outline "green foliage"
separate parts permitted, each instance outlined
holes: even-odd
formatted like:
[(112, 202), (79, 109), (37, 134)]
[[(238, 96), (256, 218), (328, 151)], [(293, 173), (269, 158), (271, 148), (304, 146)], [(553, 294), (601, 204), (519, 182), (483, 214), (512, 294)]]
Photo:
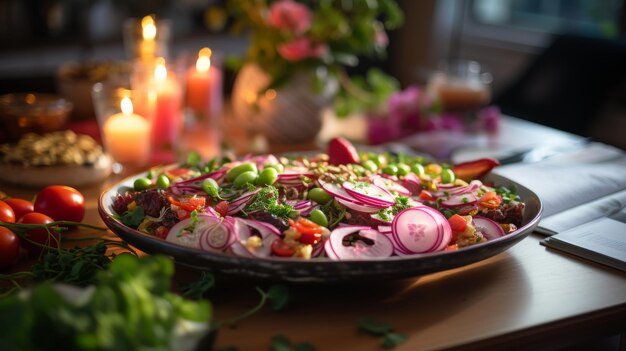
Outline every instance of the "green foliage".
[(272, 336), (270, 348), (271, 351), (315, 351), (316, 349), (309, 343), (303, 343), (292, 345), (292, 342), (285, 336), (282, 335)]
[(208, 323), (211, 317), (211, 305), (206, 301), (190, 301), (170, 292), (170, 283), (174, 268), (171, 260), (164, 256), (150, 256), (140, 259), (129, 254), (121, 254), (114, 259), (107, 269), (99, 272), (97, 283), (87, 290), (83, 290), (79, 298), (65, 298), (49, 283), (34, 286), (27, 297), (15, 295), (0, 300), (0, 335), (4, 350), (26, 350), (49, 349), (53, 344), (55, 349), (70, 350), (138, 350), (142, 349), (161, 350), (172, 349), (171, 341), (175, 339), (174, 329), (182, 320)]
[(393, 348), (406, 341), (408, 337), (405, 333), (399, 333), (394, 331), (393, 327), (389, 324), (382, 322), (376, 321), (369, 318), (363, 318), (358, 321), (358, 329), (367, 333), (380, 337), (379, 341), (382, 347), (388, 349)]
[[(243, 60), (231, 59), (227, 64), (233, 69), (238, 69), (246, 62), (255, 63), (269, 74), (271, 81), (265, 89), (284, 87), (298, 71), (311, 73), (313, 77), (313, 92), (323, 92), (323, 83), (331, 79), (340, 83), (335, 96), (334, 104), (339, 116), (345, 116), (356, 111), (370, 111), (379, 109), (393, 91), (398, 89), (397, 81), (378, 70), (370, 70), (364, 79), (348, 77), (344, 68), (358, 66), (360, 58), (383, 59), (386, 55), (386, 31), (395, 29), (402, 25), (404, 18), (403, 12), (394, 0), (351, 1), (338, 0), (298, 1), (307, 6), (312, 18), (310, 26), (304, 33), (296, 33), (290, 29), (273, 27), (268, 18), (272, 2), (252, 0), (228, 0), (227, 5), (228, 10), (235, 20), (234, 30), (239, 33), (245, 31), (250, 37), (250, 44)], [(324, 48), (324, 53), (318, 56), (314, 55), (295, 60), (289, 60), (281, 55), (279, 48), (286, 43), (303, 38)]]
[(135, 228), (137, 228), (141, 223), (145, 217), (145, 212), (143, 208), (139, 206), (138, 206), (133, 209), (134, 210), (128, 211), (123, 215), (121, 219), (123, 224), (130, 227)]
[(198, 300), (204, 297), (207, 291), (215, 286), (215, 279), (214, 275), (208, 272), (203, 271), (200, 276), (197, 280), (190, 283), (180, 285), (179, 288), (183, 296), (194, 300)]

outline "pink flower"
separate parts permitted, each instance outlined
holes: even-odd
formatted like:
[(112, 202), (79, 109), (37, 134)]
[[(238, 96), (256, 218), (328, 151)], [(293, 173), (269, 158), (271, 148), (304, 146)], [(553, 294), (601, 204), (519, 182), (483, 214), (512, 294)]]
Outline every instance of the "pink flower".
[(384, 48), (388, 46), (389, 40), (388, 36), (384, 29), (384, 26), (378, 22), (376, 26), (375, 27), (375, 45), (379, 47)]
[(501, 119), (501, 112), (499, 106), (489, 106), (479, 111), (478, 118), (479, 129), (481, 129), (488, 133), (495, 133), (499, 130)]
[(303, 33), (311, 27), (312, 17), (311, 11), (304, 5), (291, 0), (281, 0), (271, 4), (269, 16), (269, 24), (280, 30), (290, 30), (297, 34)]
[(285, 59), (289, 61), (299, 61), (306, 58), (318, 58), (322, 56), (327, 52), (328, 48), (325, 44), (313, 43), (309, 38), (301, 37), (279, 45), (277, 49), (280, 55)]

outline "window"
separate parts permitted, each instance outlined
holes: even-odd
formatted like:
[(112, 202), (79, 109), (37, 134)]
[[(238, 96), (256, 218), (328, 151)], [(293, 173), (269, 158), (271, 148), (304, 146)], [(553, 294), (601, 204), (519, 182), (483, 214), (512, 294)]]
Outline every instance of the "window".
[(623, 3), (623, 0), (606, 0), (602, 1), (592, 0), (473, 0), (470, 5), (470, 16), (477, 23), (487, 25), (507, 27), (515, 29), (557, 34), (567, 33), (612, 38), (618, 37)]

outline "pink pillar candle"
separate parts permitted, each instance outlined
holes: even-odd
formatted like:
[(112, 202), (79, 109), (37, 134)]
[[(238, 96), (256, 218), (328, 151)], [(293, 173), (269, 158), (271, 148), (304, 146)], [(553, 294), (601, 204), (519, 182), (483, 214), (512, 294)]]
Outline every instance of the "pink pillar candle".
[(186, 102), (188, 107), (192, 109), (195, 113), (200, 114), (209, 124), (213, 124), (222, 112), (222, 71), (216, 66), (211, 64), (211, 50), (208, 48), (203, 48), (199, 53), (195, 66), (190, 68), (187, 72), (187, 81)]
[(157, 64), (155, 71), (155, 77), (153, 90), (148, 93), (148, 100), (149, 110), (152, 110), (152, 141), (154, 150), (173, 150), (177, 148), (183, 125), (182, 112), (182, 90), (178, 81), (173, 77), (168, 77), (167, 70), (164, 64)]

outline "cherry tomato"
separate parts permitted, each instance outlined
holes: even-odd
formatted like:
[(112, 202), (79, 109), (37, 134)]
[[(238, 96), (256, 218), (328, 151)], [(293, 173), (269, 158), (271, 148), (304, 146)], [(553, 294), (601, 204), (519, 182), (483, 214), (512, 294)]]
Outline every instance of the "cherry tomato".
[[(60, 237), (58, 232), (50, 230), (51, 236), (46, 229), (42, 228), (40, 229), (30, 229), (25, 232), (25, 237), (33, 241), (42, 245), (48, 245), (54, 247), (58, 246), (58, 244)], [(30, 224), (47, 224), (53, 222), (53, 219), (44, 214), (36, 212), (33, 212), (26, 214), (19, 219), (17, 223)], [(43, 248), (40, 246), (22, 239), (22, 246), (31, 253), (38, 254)]]
[(34, 211), (45, 214), (54, 220), (59, 221), (63, 220), (79, 222), (84, 218), (85, 211), (84, 196), (77, 190), (67, 186), (53, 185), (42, 189), (37, 195), (34, 204)]
[(220, 202), (216, 204), (214, 208), (217, 213), (218, 213), (223, 217), (225, 217), (228, 213), (228, 202), (226, 201), (220, 201)]
[(289, 222), (292, 227), (300, 233), (300, 238), (298, 239), (301, 243), (313, 245), (321, 240), (322, 234), (322, 227), (314, 222), (305, 218), (301, 217), (295, 222), (292, 220)]
[(271, 247), (272, 253), (277, 256), (284, 257), (290, 257), (294, 255), (295, 254), (295, 250), (286, 244), (282, 239), (278, 238), (272, 242)]
[(154, 233), (155, 236), (161, 238), (161, 239), (165, 239), (166, 238), (168, 233), (169, 233), (169, 229), (167, 227), (163, 226), (158, 226), (160, 227), (157, 227)]
[(15, 223), (16, 217), (15, 219), (15, 214), (12, 208), (4, 201), (0, 200), (0, 221), (12, 223)]
[(423, 200), (431, 201), (435, 201), (436, 199), (431, 193), (425, 190), (422, 190), (419, 195), (419, 198)]
[(493, 209), (497, 209), (500, 205), (502, 201), (501, 197), (495, 192), (491, 191), (489, 191), (484, 194), (479, 200), (479, 205), (486, 208)]
[(199, 211), (203, 210), (206, 204), (206, 198), (199, 196), (193, 196), (188, 198), (180, 200), (180, 201), (170, 197), (168, 199), (170, 203), (180, 208), (190, 212), (195, 210)]
[(18, 198), (9, 198), (4, 200), (13, 210), (15, 214), (15, 219), (18, 220), (27, 213), (34, 212), (34, 206), (33, 202), (24, 199)]
[(0, 227), (0, 269), (7, 267), (13, 263), (19, 255), (20, 241), (18, 236), (12, 231), (5, 227)]
[(464, 232), (467, 226), (467, 221), (461, 216), (457, 214), (453, 214), (448, 220), (449, 223), (452, 230), (456, 232)]
[(314, 222), (308, 219), (300, 217), (294, 225), (295, 228), (302, 234), (312, 234), (321, 233), (322, 231), (322, 227)]

